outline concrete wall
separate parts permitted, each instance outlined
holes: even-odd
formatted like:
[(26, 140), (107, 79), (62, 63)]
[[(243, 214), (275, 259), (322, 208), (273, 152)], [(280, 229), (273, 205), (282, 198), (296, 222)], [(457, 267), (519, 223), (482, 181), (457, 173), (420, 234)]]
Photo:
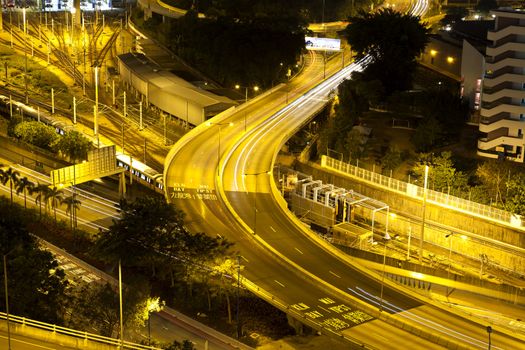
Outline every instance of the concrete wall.
[[(314, 180), (321, 180), (325, 183), (330, 183), (336, 186), (354, 190), (359, 193), (386, 203), (393, 210), (413, 217), (414, 221), (396, 220), (389, 220), (389, 231), (398, 232), (406, 237), (410, 228), (414, 238), (420, 237), (421, 225), (418, 221), (422, 214), (422, 201), (407, 196), (394, 193), (353, 179), (349, 177), (343, 177), (310, 164), (298, 163), (296, 169), (304, 173), (311, 174)], [(437, 227), (431, 227), (431, 222), (438, 223), (478, 235), (482, 237), (506, 243), (513, 246), (525, 247), (525, 235), (520, 231), (501, 225), (455, 211), (446, 209), (427, 203), (426, 214), (427, 225), (425, 229), (425, 241), (448, 249), (450, 243), (445, 236), (451, 231)], [(485, 240), (469, 239), (467, 244), (454, 234), (453, 247), (454, 251), (481, 261), (480, 253), (487, 254), (491, 267), (496, 267), (523, 275), (525, 274), (525, 257), (518, 254), (514, 251), (508, 251), (486, 244)], [(375, 216), (377, 235), (386, 222), (385, 213), (379, 212)], [(364, 216), (371, 222), (371, 217)]]

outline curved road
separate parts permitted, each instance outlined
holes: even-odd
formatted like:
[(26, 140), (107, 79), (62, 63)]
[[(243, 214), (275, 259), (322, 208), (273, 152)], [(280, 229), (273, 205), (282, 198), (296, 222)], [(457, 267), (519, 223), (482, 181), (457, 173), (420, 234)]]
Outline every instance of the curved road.
[[(244, 267), (243, 276), (263, 290), (254, 291), (268, 300), (279, 301), (280, 308), (325, 332), (345, 337), (351, 343), (379, 349), (439, 348), (463, 348), (486, 349), (488, 345), (485, 327), (419, 301), (406, 290), (402, 292), (386, 283), (383, 290), (380, 275), (366, 271), (336, 256), (328, 249), (323, 249), (280, 203), (282, 199), (274, 197), (272, 171), (275, 158), (282, 145), (296, 130), (309, 121), (324, 104), (329, 94), (359, 66), (351, 64), (322, 82), (322, 70), (315, 69), (318, 62), (314, 55), (308, 70), (291, 87), (291, 93), (281, 88), (229, 113), (225, 113), (196, 128), (177, 143), (165, 160), (165, 181), (167, 198), (187, 214), (188, 225), (192, 230), (225, 236), (239, 249)], [(518, 349), (523, 343), (495, 330), (492, 335), (493, 349)], [(424, 8), (424, 3), (420, 0), (414, 8)], [(333, 61), (329, 71), (335, 69)], [(409, 332), (402, 329), (414, 329)], [(421, 338), (414, 333), (422, 334)]]

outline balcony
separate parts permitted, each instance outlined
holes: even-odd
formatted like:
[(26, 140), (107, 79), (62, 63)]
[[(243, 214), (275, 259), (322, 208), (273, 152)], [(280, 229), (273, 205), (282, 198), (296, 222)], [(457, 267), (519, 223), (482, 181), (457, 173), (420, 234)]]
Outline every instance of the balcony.
[(525, 121), (523, 121), (512, 119), (507, 119), (503, 118), (494, 120), (492, 119), (482, 118), (479, 125), (479, 131), (481, 132), (488, 133), (503, 128), (516, 130), (519, 129), (525, 129)]
[(507, 36), (515, 34), (518, 35), (525, 35), (525, 27), (521, 26), (516, 26), (512, 25), (498, 31), (492, 30), (487, 32), (487, 39), (493, 41), (499, 40)]
[(489, 62), (488, 58), (486, 62), (486, 70), (490, 70), (494, 72), (502, 68), (509, 67), (514, 67), (525, 68), (525, 59), (513, 58), (509, 57), (501, 60), (494, 63)]
[(492, 117), (499, 113), (506, 112), (515, 114), (519, 115), (520, 114), (525, 114), (525, 106), (508, 104), (498, 104), (495, 103), (487, 105), (483, 104), (482, 103), (481, 114), (482, 117)]
[(516, 74), (512, 73), (505, 73), (503, 74), (498, 76), (494, 76), (494, 73), (491, 78), (486, 77), (483, 83), (485, 88), (486, 87), (495, 87), (500, 84), (506, 82), (517, 83), (521, 84), (525, 83), (525, 75)]
[(525, 43), (509, 42), (502, 45), (496, 46), (490, 46), (486, 48), (486, 55), (489, 56), (497, 56), (507, 52), (521, 52), (525, 51)]
[(525, 90), (518, 90), (506, 88), (499, 90), (494, 89), (483, 90), (482, 101), (485, 102), (493, 102), (499, 99), (507, 97), (508, 98), (525, 99)]
[(478, 139), (478, 150), (490, 150), (496, 147), (505, 145), (514, 146), (523, 146), (524, 142), (523, 135), (519, 137), (503, 136), (497, 137), (493, 139), (483, 138)]

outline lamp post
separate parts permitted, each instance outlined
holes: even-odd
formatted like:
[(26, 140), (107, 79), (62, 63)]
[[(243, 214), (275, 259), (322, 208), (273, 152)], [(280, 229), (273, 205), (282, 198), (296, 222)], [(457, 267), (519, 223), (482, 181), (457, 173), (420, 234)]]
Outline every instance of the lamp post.
[[(243, 86), (236, 84), (235, 87), (235, 89), (239, 90), (240, 88), (244, 88), (245, 90), (245, 104), (248, 100), (248, 89), (251, 87)], [(259, 87), (258, 86), (254, 86), (253, 89), (255, 92), (259, 91)]]
[(234, 126), (233, 122), (230, 122), (216, 123), (208, 121), (205, 125), (210, 126), (214, 125), (218, 126), (218, 140), (217, 159), (217, 176), (219, 176), (220, 170), (220, 164), (221, 144), (221, 127), (226, 125), (229, 126)]
[(488, 335), (488, 350), (491, 350), (491, 335), (492, 331), (493, 331), (491, 326), (487, 326), (486, 328)]
[(9, 315), (9, 308), (8, 287), (7, 266), (7, 256), (9, 253), (3, 255), (4, 284), (5, 292), (6, 314), (7, 333), (8, 343), (8, 350), (11, 350), (10, 326)]
[(384, 244), (383, 260), (382, 279), (381, 283), (380, 300), (380, 312), (384, 311), (383, 310), (383, 302), (384, 282), (385, 272), (386, 260), (386, 256), (387, 246), (388, 242), (391, 238), (387, 231), (386, 230), (384, 237), (383, 236)]
[(237, 335), (237, 339), (239, 339), (241, 335), (241, 330), (239, 317), (240, 307), (239, 300), (240, 280), (240, 255), (237, 255), (237, 280), (236, 307), (236, 321)]
[(424, 185), (423, 194), (422, 215), (421, 234), (420, 238), (419, 247), (419, 259), (420, 263), (422, 263), (423, 257), (423, 251), (424, 233), (425, 227), (426, 205), (427, 195), (428, 175), (429, 169), (428, 165), (425, 166)]
[[(75, 51), (74, 36), (75, 21), (76, 13), (76, 9), (74, 6), (70, 9), (71, 17), (72, 17), (71, 26), (72, 31), (71, 34), (71, 42), (73, 46), (73, 52), (75, 53), (76, 49)], [(75, 56), (76, 58), (76, 55)]]
[(95, 81), (95, 97), (94, 116), (94, 135), (98, 137), (98, 66), (94, 65)]
[(28, 77), (27, 67), (28, 63), (27, 62), (27, 32), (26, 13), (26, 9), (24, 6), (23, 11), (23, 21), (24, 41), (24, 51), (25, 63), (24, 74), (25, 94), (25, 102), (27, 105), (28, 101), (28, 80), (27, 75)]
[(255, 183), (254, 202), (254, 225), (253, 232), (254, 230), (254, 235), (256, 235), (257, 221), (257, 208), (256, 204), (257, 204), (256, 200), (258, 188), (258, 185), (257, 176), (263, 174), (268, 174), (271, 172), (269, 171), (262, 171), (264, 172), (250, 173), (244, 173), (243, 176), (254, 176), (255, 178)]

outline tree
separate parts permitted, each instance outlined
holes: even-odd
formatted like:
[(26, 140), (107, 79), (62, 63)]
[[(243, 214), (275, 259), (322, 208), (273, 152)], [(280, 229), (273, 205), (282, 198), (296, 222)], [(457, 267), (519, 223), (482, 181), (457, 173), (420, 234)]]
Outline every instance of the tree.
[(485, 193), (488, 202), (489, 198), (492, 203), (502, 204), (505, 200), (505, 194), (507, 189), (514, 188), (514, 184), (510, 185), (507, 183), (510, 179), (515, 177), (515, 173), (511, 171), (511, 167), (508, 163), (494, 160), (486, 160), (479, 164), (476, 170), (476, 176), (477, 178), (485, 188)]
[(348, 132), (346, 137), (345, 144), (345, 152), (351, 160), (354, 159), (361, 159), (364, 155), (364, 145), (366, 141), (360, 131), (354, 128)]
[(35, 188), (35, 184), (29, 180), (28, 179), (27, 177), (22, 177), (24, 178), (20, 178), (18, 182), (16, 188), (16, 192), (18, 196), (21, 192), (23, 192), (24, 198), (24, 207), (27, 208), (27, 193), (32, 194)]
[[(78, 290), (74, 293), (71, 304), (72, 312), (68, 321), (68, 325), (73, 328), (96, 333), (108, 337), (115, 336), (119, 331), (119, 297), (117, 288), (107, 283), (105, 284), (85, 284)], [(147, 303), (149, 292), (149, 287), (143, 283), (141, 284), (124, 284), (122, 296), (123, 302), (123, 321), (126, 326), (124, 329), (144, 326), (147, 316)]]
[(71, 228), (74, 231), (77, 225), (76, 218), (76, 212), (80, 209), (81, 201), (75, 198), (75, 195), (71, 195), (71, 196), (63, 198), (61, 201), (62, 204), (66, 204), (66, 214), (69, 214), (70, 218), (70, 222)]
[(491, 11), (490, 10), (496, 9), (498, 8), (498, 4), (496, 0), (479, 0), (476, 6), (475, 7), (476, 10), (486, 15), (487, 14)]
[(25, 142), (29, 143), (41, 148), (52, 150), (53, 144), (57, 140), (58, 136), (54, 128), (45, 124), (41, 123), (37, 121), (31, 121), (27, 122), (22, 122), (16, 125), (14, 129), (14, 133), (17, 138), (19, 138)]
[(401, 151), (396, 147), (392, 147), (387, 150), (387, 151), (385, 155), (381, 158), (381, 165), (383, 169), (392, 171), (396, 169), (402, 162), (403, 160)]
[(52, 207), (54, 211), (54, 217), (55, 223), (57, 219), (56, 216), (56, 210), (62, 199), (63, 194), (62, 190), (59, 189), (55, 186), (51, 188), (45, 193), (46, 197), (45, 198), (48, 203), (49, 201), (51, 205), (51, 209)]
[(423, 51), (429, 39), (430, 29), (420, 22), (420, 18), (407, 14), (403, 14), (387, 8), (370, 13), (360, 12), (359, 16), (350, 18), (350, 23), (343, 33), (347, 39), (358, 60), (368, 55), (371, 59), (364, 63), (365, 68), (364, 75), (366, 80), (377, 80), (381, 81), (387, 95), (397, 90), (405, 90), (411, 88), (412, 76), (416, 66), (416, 59)]
[(152, 269), (152, 277), (169, 278), (174, 284), (174, 273), (177, 267), (188, 265), (203, 265), (206, 261), (227, 250), (231, 244), (226, 241), (209, 237), (202, 233), (191, 233), (184, 227), (184, 213), (166, 202), (164, 198), (156, 197), (142, 197), (131, 203), (121, 200), (121, 219), (114, 222), (107, 232), (98, 236), (94, 244), (93, 253), (104, 261), (114, 263), (121, 260), (123, 265)]
[(19, 177), (20, 173), (16, 170), (11, 167), (1, 173), (2, 176), (1, 181), (4, 186), (9, 181), (10, 191), (11, 205), (13, 202), (13, 188), (18, 182)]
[[(67, 283), (64, 272), (58, 266), (51, 253), (40, 249), (39, 245), (34, 237), (30, 235), (26, 227), (28, 220), (24, 211), (17, 205), (8, 204), (6, 200), (0, 200), (0, 252), (6, 256), (7, 264), (9, 296), (11, 301), (16, 301), (10, 303), (10, 312), (19, 316), (32, 318), (49, 323), (61, 324), (65, 313), (64, 305), (67, 298)], [(0, 297), (0, 308), (5, 308), (5, 299)], [(4, 295), (5, 291), (3, 282), (0, 286), (0, 294)], [(0, 271), (3, 267), (3, 262), (0, 260)]]
[(520, 173), (513, 175), (506, 183), (508, 192), (504, 207), (506, 211), (507, 210), (513, 213), (523, 216), (525, 215), (525, 177)]
[(442, 152), (439, 156), (432, 153), (424, 153), (420, 154), (416, 165), (413, 169), (413, 171), (421, 180), (424, 176), (425, 166), (429, 165), (428, 183), (428, 187), (437, 191), (448, 192), (452, 189), (463, 190), (467, 187), (467, 176), (463, 173), (455, 169), (450, 152)]
[(414, 133), (412, 137), (412, 141), (418, 151), (427, 151), (431, 149), (437, 142), (440, 138), (442, 130), (442, 128), (440, 124), (435, 118), (431, 117), (427, 118), (420, 122)]
[(88, 152), (92, 147), (91, 141), (85, 137), (80, 133), (76, 131), (69, 131), (60, 137), (54, 144), (54, 148), (59, 152), (67, 157), (74, 162), (86, 159)]
[(35, 200), (35, 205), (38, 201), (39, 207), (39, 216), (41, 219), (42, 213), (42, 202), (46, 202), (46, 211), (47, 209), (47, 198), (49, 198), (48, 192), (50, 190), (48, 186), (44, 184), (39, 184), (35, 187), (34, 192), (36, 193)]

